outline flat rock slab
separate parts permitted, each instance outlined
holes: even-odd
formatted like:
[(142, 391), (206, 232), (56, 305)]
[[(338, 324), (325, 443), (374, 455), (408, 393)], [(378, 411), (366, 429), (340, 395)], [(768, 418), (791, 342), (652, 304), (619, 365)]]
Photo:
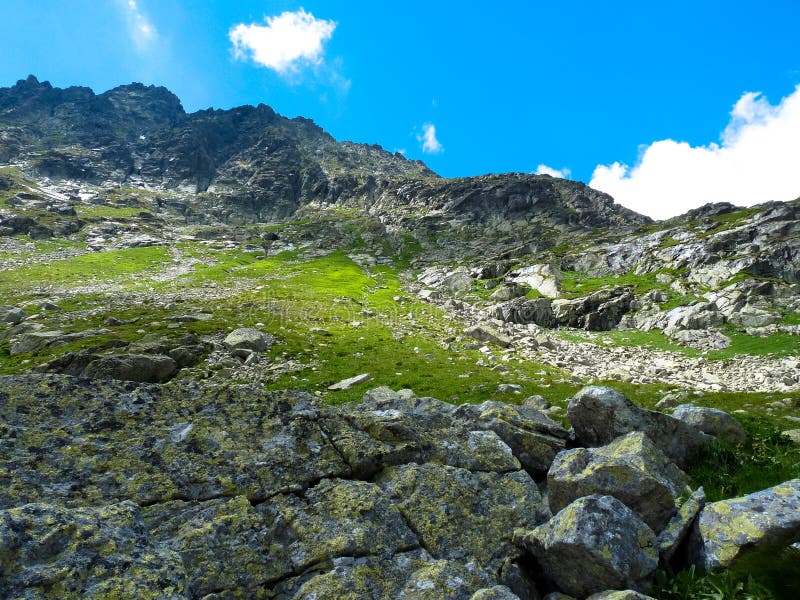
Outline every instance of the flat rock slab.
[(363, 373), (340, 381), (328, 387), (329, 390), (334, 391), (347, 390), (357, 385), (368, 382), (372, 379), (371, 374), (367, 373)]

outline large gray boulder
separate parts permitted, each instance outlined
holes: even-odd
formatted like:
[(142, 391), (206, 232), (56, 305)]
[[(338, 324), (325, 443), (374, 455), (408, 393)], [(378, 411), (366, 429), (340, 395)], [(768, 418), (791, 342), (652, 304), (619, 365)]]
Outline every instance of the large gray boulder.
[(529, 286), (517, 283), (504, 283), (493, 292), (489, 297), (489, 299), (495, 302), (502, 302), (525, 296), (531, 289)]
[(559, 268), (555, 265), (549, 264), (537, 264), (524, 267), (513, 272), (510, 275), (516, 282), (524, 284), (538, 291), (544, 296), (551, 298), (555, 298), (559, 296), (561, 292), (561, 286), (563, 279), (563, 275)]
[(520, 298), (492, 306), (488, 310), (489, 315), (493, 318), (506, 322), (521, 324), (534, 324), (544, 327), (551, 328), (556, 326), (556, 318), (551, 305), (551, 300), (543, 298), (530, 300), (523, 298)]
[(682, 421), (702, 432), (733, 444), (744, 444), (747, 440), (747, 435), (742, 425), (726, 412), (714, 408), (697, 406), (692, 404), (682, 404), (675, 408), (672, 414), (673, 417)]
[(265, 351), (272, 344), (272, 336), (253, 328), (238, 328), (229, 333), (224, 339), (224, 343), (232, 350), (240, 349), (261, 352)]
[(561, 452), (555, 459), (547, 475), (550, 509), (556, 513), (578, 498), (592, 494), (612, 495), (633, 510), (656, 532), (660, 532), (678, 509), (676, 500), (683, 492), (688, 482), (687, 476), (673, 463), (641, 432), (632, 432), (598, 448), (578, 448)]
[(123, 354), (112, 354), (102, 356), (88, 364), (80, 376), (95, 379), (112, 379), (137, 382), (158, 383), (164, 382), (171, 378), (178, 370), (176, 362), (168, 356), (163, 355)]
[(562, 325), (590, 330), (603, 331), (614, 329), (620, 322), (624, 314), (629, 311), (635, 298), (629, 287), (618, 287), (610, 289), (604, 289), (585, 297), (571, 300), (553, 300), (552, 307), (558, 324)]
[(569, 432), (540, 411), (525, 405), (517, 406), (494, 401), (487, 401), (479, 405), (464, 404), (457, 407), (452, 414), (453, 418), (463, 422), (468, 429), (488, 430), (494, 432), (510, 447), (514, 455), (528, 472), (537, 477), (546, 473), (557, 453), (565, 448)]
[(491, 343), (504, 348), (511, 345), (511, 338), (496, 327), (489, 323), (479, 323), (464, 330), (465, 334), (477, 340)]
[(692, 493), (680, 507), (678, 513), (674, 515), (665, 528), (658, 533), (657, 544), (660, 557), (665, 563), (670, 561), (690, 530), (695, 520), (705, 505), (705, 493), (702, 486)]
[(18, 324), (28, 316), (26, 312), (18, 307), (3, 305), (5, 306), (0, 306), (0, 326), (9, 326)]
[(621, 502), (612, 496), (590, 495), (577, 500), (555, 515), (551, 520), (531, 531), (515, 531), (514, 540), (536, 559), (543, 572), (561, 591), (580, 598), (611, 589), (643, 589), (658, 565), (654, 533), (639, 517)]
[(703, 445), (713, 438), (685, 423), (665, 414), (637, 407), (629, 400), (614, 389), (598, 386), (588, 386), (579, 391), (569, 402), (568, 413), (578, 443), (587, 446), (598, 446), (607, 444), (618, 437), (634, 431), (644, 432), (657, 447), (680, 466), (684, 467), (692, 455)]
[(761, 550), (767, 550), (800, 541), (800, 479), (793, 479), (774, 487), (745, 496), (706, 504), (692, 530), (689, 539), (689, 561), (706, 570), (729, 566), (745, 553)]

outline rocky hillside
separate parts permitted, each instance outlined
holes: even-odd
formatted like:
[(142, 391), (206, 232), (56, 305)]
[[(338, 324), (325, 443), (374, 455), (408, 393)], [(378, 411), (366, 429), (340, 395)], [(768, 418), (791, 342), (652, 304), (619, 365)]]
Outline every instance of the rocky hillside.
[(372, 146), (337, 141), (307, 119), (286, 119), (265, 106), (188, 113), (167, 89), (131, 84), (98, 95), (86, 88), (57, 89), (32, 77), (0, 91), (0, 597), (306, 598), (566, 598), (708, 597), (724, 585), (760, 598), (796, 598), (800, 437), (800, 201), (742, 208), (716, 203), (664, 222), (653, 222), (578, 182), (516, 173), (444, 180), (422, 164)]

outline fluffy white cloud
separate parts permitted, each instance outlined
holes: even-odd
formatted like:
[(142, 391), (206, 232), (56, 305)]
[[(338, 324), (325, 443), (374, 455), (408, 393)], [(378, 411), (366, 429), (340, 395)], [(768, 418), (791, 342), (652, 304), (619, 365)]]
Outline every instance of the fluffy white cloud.
[(301, 8), (295, 12), (286, 11), (277, 16), (269, 16), (265, 18), (266, 25), (252, 24), (238, 24), (229, 30), (229, 38), (232, 43), (235, 57), (239, 59), (249, 59), (282, 75), (293, 73), (303, 64), (320, 65), (323, 60), (323, 43), (330, 39), (337, 25), (334, 21), (318, 19)]
[(146, 50), (157, 37), (157, 31), (145, 14), (141, 10), (135, 0), (120, 0), (121, 5), (125, 13), (130, 37), (135, 46), (140, 50)]
[(618, 162), (596, 167), (589, 185), (610, 194), (621, 204), (639, 212), (658, 219), (668, 218), (709, 202), (729, 202), (739, 205), (751, 205), (771, 200), (791, 200), (800, 195), (800, 85), (777, 105), (773, 105), (759, 92), (746, 92), (736, 103), (730, 113), (731, 118), (718, 143), (695, 146), (669, 139), (657, 141), (646, 147), (634, 168)]
[(443, 152), (444, 148), (437, 138), (436, 135), (436, 126), (430, 123), (427, 123), (422, 126), (422, 134), (417, 135), (417, 139), (422, 145), (422, 149), (423, 153), (436, 154)]
[(548, 175), (559, 178), (566, 179), (571, 175), (571, 171), (568, 168), (556, 169), (548, 166), (544, 164), (539, 164), (534, 174), (541, 175)]

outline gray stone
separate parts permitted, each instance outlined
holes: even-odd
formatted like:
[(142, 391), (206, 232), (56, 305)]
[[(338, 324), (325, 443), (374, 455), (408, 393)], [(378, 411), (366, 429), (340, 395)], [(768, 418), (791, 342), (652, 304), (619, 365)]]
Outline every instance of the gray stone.
[(37, 332), (24, 333), (13, 339), (9, 349), (12, 356), (25, 353), (39, 351), (51, 345), (58, 345), (65, 335), (62, 331), (43, 331)]
[(597, 446), (606, 444), (618, 437), (634, 431), (644, 432), (658, 448), (679, 465), (683, 467), (695, 452), (712, 438), (679, 420), (664, 414), (639, 408), (617, 391), (607, 387), (589, 386), (579, 391), (570, 401), (568, 407), (568, 415), (578, 442), (587, 446)]
[(111, 354), (102, 356), (88, 364), (81, 374), (82, 377), (97, 379), (111, 379), (140, 382), (160, 383), (169, 380), (178, 370), (177, 365), (173, 359), (164, 355), (120, 354)]
[(489, 299), (495, 302), (502, 302), (525, 296), (531, 289), (529, 286), (524, 285), (517, 283), (504, 283), (493, 292), (489, 297)]
[(556, 324), (556, 319), (549, 299), (535, 299), (531, 300), (523, 298), (517, 298), (517, 299), (495, 305), (487, 309), (488, 314), (493, 318), (506, 322), (521, 324), (536, 324), (543, 327), (554, 327)]
[(656, 543), (662, 561), (669, 562), (689, 532), (701, 510), (705, 505), (705, 493), (702, 486), (692, 493), (680, 507), (678, 512), (658, 535)]
[(340, 381), (328, 387), (329, 390), (336, 391), (347, 390), (354, 386), (370, 381), (372, 378), (369, 373), (364, 373)]
[(510, 337), (500, 331), (492, 325), (487, 323), (481, 323), (464, 329), (465, 334), (480, 341), (489, 342), (502, 347), (508, 347), (512, 344)]
[(682, 345), (701, 350), (715, 350), (728, 348), (732, 340), (718, 331), (714, 330), (699, 329), (668, 329), (665, 332), (670, 339)]
[(563, 275), (557, 266), (550, 264), (537, 264), (521, 268), (511, 273), (511, 275), (517, 283), (522, 283), (538, 291), (544, 296), (551, 298), (557, 298), (561, 292), (561, 284), (563, 279)]
[(272, 342), (273, 337), (253, 328), (240, 328), (234, 330), (225, 337), (224, 342), (230, 349), (246, 349), (258, 352), (262, 352), (268, 349)]
[(555, 459), (548, 473), (549, 506), (555, 514), (576, 499), (592, 494), (612, 495), (639, 515), (653, 531), (660, 532), (678, 509), (676, 500), (683, 492), (688, 482), (687, 476), (679, 469), (641, 432), (632, 432), (598, 448), (578, 448), (561, 452)]
[(610, 590), (591, 595), (585, 600), (654, 600), (652, 597), (632, 590)]
[(513, 593), (508, 587), (499, 585), (491, 588), (484, 588), (475, 592), (470, 598), (469, 600), (520, 600), (519, 596)]
[(672, 413), (673, 417), (682, 421), (702, 432), (733, 444), (744, 444), (747, 440), (747, 435), (742, 425), (726, 412), (713, 408), (697, 406), (690, 404), (681, 404)]
[(447, 291), (451, 293), (456, 293), (462, 291), (469, 290), (473, 288), (475, 281), (473, 278), (465, 268), (461, 268), (451, 273), (450, 273), (442, 280), (440, 285)]
[(531, 531), (516, 530), (513, 539), (536, 559), (546, 577), (565, 593), (581, 598), (610, 589), (643, 589), (648, 579), (658, 566), (654, 533), (639, 517), (613, 496), (590, 495), (577, 500), (555, 515), (551, 520)]
[(565, 448), (568, 432), (542, 412), (527, 406), (518, 406), (492, 401), (487, 401), (479, 405), (464, 404), (457, 407), (452, 414), (452, 418), (461, 421), (469, 428), (493, 431), (509, 446), (514, 455), (528, 472), (538, 476), (547, 472), (556, 454)]
[(4, 325), (9, 326), (18, 324), (28, 316), (26, 312), (18, 307), (10, 306), (0, 306), (0, 325)]
[(744, 554), (791, 544), (800, 538), (800, 479), (793, 479), (774, 487), (745, 496), (706, 504), (695, 523), (689, 538), (689, 561), (703, 569), (710, 570), (731, 565)]
[(793, 429), (787, 430), (781, 432), (782, 436), (788, 439), (796, 445), (800, 445), (800, 429)]

